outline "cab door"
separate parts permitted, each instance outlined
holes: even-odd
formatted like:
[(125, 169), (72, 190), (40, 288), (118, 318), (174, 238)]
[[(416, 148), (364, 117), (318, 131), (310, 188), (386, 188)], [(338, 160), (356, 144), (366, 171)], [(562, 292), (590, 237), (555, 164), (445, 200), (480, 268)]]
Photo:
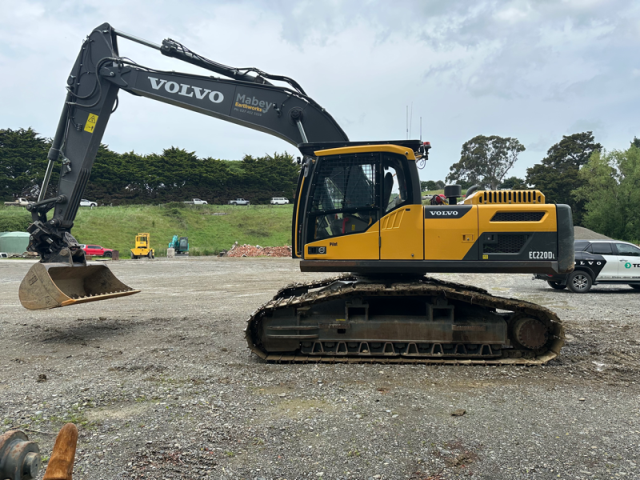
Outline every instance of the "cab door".
[(413, 203), (414, 199), (413, 188), (409, 171), (410, 165), (406, 159), (399, 155), (384, 152), (381, 159), (381, 197), (382, 217), (380, 223), (380, 260), (424, 260), (424, 243), (423, 212), (422, 205)]
[(363, 151), (358, 153), (334, 155), (318, 158), (318, 163), (312, 176), (307, 202), (303, 229), (304, 233), (304, 259), (309, 260), (379, 260), (380, 224), (380, 204), (379, 181), (380, 153)]

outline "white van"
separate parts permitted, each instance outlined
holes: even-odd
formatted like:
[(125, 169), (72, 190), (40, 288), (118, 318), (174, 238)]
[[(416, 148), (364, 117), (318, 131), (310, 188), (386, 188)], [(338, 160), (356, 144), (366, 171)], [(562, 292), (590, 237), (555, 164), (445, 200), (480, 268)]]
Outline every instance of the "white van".
[(282, 205), (289, 204), (289, 200), (287, 198), (283, 197), (272, 197), (270, 204), (275, 205)]

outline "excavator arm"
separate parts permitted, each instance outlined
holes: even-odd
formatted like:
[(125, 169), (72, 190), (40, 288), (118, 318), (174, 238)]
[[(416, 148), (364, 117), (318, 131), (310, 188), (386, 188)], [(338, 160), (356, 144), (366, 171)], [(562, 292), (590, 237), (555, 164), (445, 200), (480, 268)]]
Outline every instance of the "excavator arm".
[[(208, 60), (190, 51), (177, 42), (168, 39), (160, 46), (117, 31), (106, 22), (94, 30), (85, 40), (67, 82), (68, 91), (63, 110), (49, 155), (49, 163), (40, 197), (29, 209), (33, 216), (33, 223), (29, 230), (32, 236), (31, 250), (41, 254), (43, 261), (69, 261), (69, 255), (60, 256), (61, 251), (74, 242), (69, 235), (101, 141), (108, 122), (117, 104), (119, 90), (146, 97), (271, 134), (294, 145), (315, 141), (348, 141), (347, 136), (330, 115), (303, 91), (295, 81), (287, 77), (270, 75), (255, 69), (235, 69)], [(180, 59), (230, 77), (226, 78), (154, 70), (119, 56), (117, 41), (118, 35), (156, 49), (168, 56)], [(57, 197), (43, 199), (54, 162), (62, 160)], [(277, 86), (270, 83), (267, 78), (288, 83), (290, 87)], [(45, 213), (55, 207), (53, 217), (48, 221)], [(80, 262), (82, 253), (74, 252)]]
[[(40, 254), (42, 263), (26, 278), (20, 291), (23, 304), (29, 308), (44, 308), (68, 302), (97, 300), (110, 296), (135, 293), (101, 268), (81, 281), (70, 282), (66, 277), (69, 273), (59, 267), (86, 266), (84, 253), (70, 232), (74, 222), (97, 152), (110, 117), (117, 107), (119, 91), (153, 99), (273, 135), (295, 145), (311, 142), (348, 141), (346, 134), (326, 111), (305, 93), (298, 83), (288, 77), (269, 74), (254, 68), (233, 68), (209, 60), (191, 51), (170, 38), (157, 45), (116, 30), (106, 22), (95, 29), (85, 40), (67, 81), (67, 94), (52, 146), (48, 155), (48, 165), (38, 201), (29, 206), (33, 223), (27, 228), (31, 235), (29, 249)], [(119, 36), (158, 50), (164, 55), (182, 60), (227, 77), (221, 77), (162, 71), (143, 66), (119, 54), (117, 40)], [(60, 160), (60, 180), (56, 197), (45, 198), (52, 168)], [(66, 281), (49, 282), (57, 268)], [(61, 297), (58, 291), (61, 284), (75, 284)], [(99, 276), (101, 286), (92, 285)], [(281, 82), (286, 86), (274, 85), (273, 81)], [(42, 284), (41, 290), (33, 286), (37, 283)], [(47, 213), (53, 209), (53, 215), (49, 219)], [(73, 274), (74, 279), (83, 275)]]

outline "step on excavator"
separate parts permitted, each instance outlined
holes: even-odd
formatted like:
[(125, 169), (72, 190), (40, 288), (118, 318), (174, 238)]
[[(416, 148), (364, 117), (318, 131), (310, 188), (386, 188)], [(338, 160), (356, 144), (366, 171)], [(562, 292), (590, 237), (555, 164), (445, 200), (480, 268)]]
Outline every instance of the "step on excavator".
[[(117, 30), (105, 22), (86, 38), (67, 82), (67, 95), (51, 149), (40, 198), (27, 207), (32, 215), (30, 250), (39, 253), (42, 259), (27, 274), (20, 288), (20, 300), (27, 309), (41, 309), (130, 295), (139, 292), (119, 282), (105, 265), (89, 265), (71, 230), (103, 134), (122, 92), (141, 96), (274, 135), (299, 148), (301, 169), (295, 195), (292, 223), (292, 258), (298, 258), (303, 272), (337, 272), (343, 275), (326, 280), (286, 286), (250, 316), (245, 333), (249, 348), (264, 360), (282, 362), (340, 362), (542, 364), (557, 356), (565, 340), (561, 322), (552, 311), (532, 303), (489, 295), (488, 291), (424, 276), (432, 272), (491, 273), (565, 273), (573, 270), (573, 226), (570, 206), (547, 204), (542, 192), (535, 190), (501, 191), (478, 190), (462, 198), (459, 185), (446, 186), (445, 200), (436, 205), (422, 206), (417, 162), (426, 162), (431, 145), (416, 140), (351, 141), (336, 121), (291, 78), (251, 68), (232, 68), (205, 58), (170, 38), (158, 45)], [(131, 40), (208, 71), (206, 75), (156, 70), (119, 55), (118, 38)], [(44, 198), (54, 163), (60, 162), (60, 181), (56, 196)]]

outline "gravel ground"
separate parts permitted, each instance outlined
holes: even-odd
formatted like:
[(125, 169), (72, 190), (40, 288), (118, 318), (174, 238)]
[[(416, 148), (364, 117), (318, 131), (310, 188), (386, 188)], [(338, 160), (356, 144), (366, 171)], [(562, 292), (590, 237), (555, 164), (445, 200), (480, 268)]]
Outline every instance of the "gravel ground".
[[(111, 262), (111, 268), (121, 280), (143, 292), (126, 298), (37, 312), (23, 310), (18, 301), (17, 289), (31, 261), (0, 260), (0, 431), (20, 426), (41, 445), (41, 452), (50, 453), (55, 433), (65, 421), (75, 421), (80, 429), (74, 479), (280, 478), (429, 479), (578, 479), (640, 478), (640, 324), (640, 293), (626, 287), (597, 286), (586, 296), (552, 289), (526, 275), (439, 275), (444, 279), (477, 285), (497, 294), (540, 303), (557, 312), (566, 324), (567, 342), (560, 357), (543, 367), (482, 367), (358, 365), (290, 365), (264, 364), (248, 351), (242, 333), (249, 314), (286, 283), (325, 276), (299, 273), (297, 261), (277, 258), (202, 258)], [(462, 408), (464, 415), (451, 416)]]

